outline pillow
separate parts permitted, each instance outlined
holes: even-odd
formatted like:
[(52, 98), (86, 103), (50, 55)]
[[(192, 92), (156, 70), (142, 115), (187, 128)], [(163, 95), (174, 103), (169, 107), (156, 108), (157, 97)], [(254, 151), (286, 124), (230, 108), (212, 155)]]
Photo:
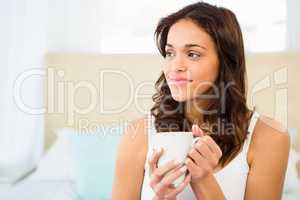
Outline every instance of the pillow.
[(74, 132), (70, 129), (60, 129), (56, 134), (57, 138), (55, 142), (49, 150), (42, 157), (38, 163), (37, 170), (27, 179), (32, 180), (52, 180), (59, 181), (64, 180), (71, 181), (75, 181), (76, 177), (76, 173), (75, 164), (73, 159), (71, 155), (70, 143), (70, 139), (68, 138), (69, 132)]
[(292, 148), (296, 148), (297, 146), (297, 129), (295, 128), (289, 128), (289, 133), (291, 142), (291, 146)]
[(96, 200), (100, 199), (102, 200), (111, 199), (111, 193), (114, 171), (115, 160), (117, 148), (123, 129), (121, 127), (113, 126), (108, 127), (103, 127), (95, 131), (91, 131), (79, 132), (74, 131), (75, 134), (70, 134), (72, 158), (74, 159), (77, 171), (76, 175), (77, 177), (76, 183), (78, 192), (79, 194), (80, 200)]

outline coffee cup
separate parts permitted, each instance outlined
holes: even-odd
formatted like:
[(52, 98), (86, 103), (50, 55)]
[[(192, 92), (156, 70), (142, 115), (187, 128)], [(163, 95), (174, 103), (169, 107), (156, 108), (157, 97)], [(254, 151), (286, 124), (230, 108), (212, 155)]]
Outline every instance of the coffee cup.
[[(165, 164), (170, 161), (174, 160), (180, 162), (183, 166), (184, 164), (185, 159), (186, 159), (189, 152), (195, 143), (198, 141), (199, 137), (194, 137), (192, 133), (193, 132), (156, 132), (152, 137), (152, 147), (156, 150), (163, 149), (163, 153), (159, 159), (158, 162), (158, 167)], [(173, 182), (173, 183), (175, 187), (182, 183), (186, 175), (182, 175)]]

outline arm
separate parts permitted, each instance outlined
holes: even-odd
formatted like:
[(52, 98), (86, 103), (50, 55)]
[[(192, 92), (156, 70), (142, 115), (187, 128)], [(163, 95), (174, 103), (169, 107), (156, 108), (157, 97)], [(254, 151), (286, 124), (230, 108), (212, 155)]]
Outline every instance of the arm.
[(224, 200), (226, 199), (223, 192), (213, 174), (213, 172), (217, 166), (222, 154), (221, 150), (217, 144), (208, 136), (204, 136), (204, 134), (198, 126), (193, 126), (192, 131), (194, 135), (201, 137), (190, 152), (188, 157), (185, 163), (188, 168), (190, 173), (192, 174), (191, 187), (197, 199), (206, 200)]
[[(277, 200), (281, 199), (282, 190), (286, 171), (290, 146), (289, 137), (288, 133), (279, 124), (272, 120), (264, 118), (257, 123), (249, 150), (247, 159), (250, 167), (244, 199), (247, 200), (259, 200), (270, 199)], [(221, 200), (225, 199), (225, 196), (213, 175), (212, 170), (214, 165), (209, 165), (203, 161), (199, 166), (207, 166), (200, 169), (195, 166), (192, 161), (187, 160), (192, 171), (202, 172), (197, 180), (192, 182), (191, 186), (197, 198), (207, 200)], [(196, 159), (197, 155), (192, 153), (190, 156)], [(201, 153), (205, 156), (204, 148), (202, 148)], [(213, 156), (207, 156), (208, 158)], [(193, 170), (193, 166), (196, 168)]]
[(121, 199), (128, 200), (140, 200), (141, 193), (144, 174), (144, 164), (146, 156), (147, 148), (146, 119), (141, 119), (129, 124), (127, 129), (124, 133), (118, 148), (115, 173), (114, 178), (112, 192), (112, 200), (117, 200)]
[(284, 182), (287, 165), (290, 146), (290, 142), (288, 132), (285, 130), (276, 122), (267, 118), (262, 118), (262, 121), (258, 121), (257, 134), (253, 134), (253, 141), (250, 147), (251, 151), (249, 156), (251, 164), (249, 175), (247, 180), (247, 184), (245, 196), (245, 200), (259, 200), (270, 199), (277, 200), (281, 199), (282, 190)]
[(213, 174), (211, 173), (201, 180), (202, 181), (192, 183), (191, 186), (197, 199), (212, 200), (226, 200), (226, 199), (223, 192)]

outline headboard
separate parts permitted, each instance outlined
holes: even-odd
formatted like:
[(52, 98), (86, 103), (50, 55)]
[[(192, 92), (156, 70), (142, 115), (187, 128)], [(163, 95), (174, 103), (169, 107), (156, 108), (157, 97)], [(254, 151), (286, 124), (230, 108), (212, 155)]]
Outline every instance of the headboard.
[[(151, 107), (152, 103), (151, 97), (155, 90), (154, 85), (161, 71), (162, 60), (159, 55), (145, 54), (122, 54), (106, 55), (75, 53), (49, 53), (46, 60), (48, 71), (46, 83), (45, 101), (48, 111), (45, 117), (46, 131), (46, 149), (55, 141), (55, 129), (63, 127), (73, 127), (81, 129), (90, 128), (94, 128), (102, 124), (111, 124), (127, 122), (146, 114)], [(248, 78), (248, 103), (251, 108), (256, 104), (256, 109), (260, 112), (279, 120), (290, 128), (294, 128), (299, 134), (300, 126), (300, 121), (298, 105), (300, 101), (300, 86), (297, 84), (300, 73), (300, 53), (294, 52), (288, 53), (267, 53), (247, 54), (246, 62)]]

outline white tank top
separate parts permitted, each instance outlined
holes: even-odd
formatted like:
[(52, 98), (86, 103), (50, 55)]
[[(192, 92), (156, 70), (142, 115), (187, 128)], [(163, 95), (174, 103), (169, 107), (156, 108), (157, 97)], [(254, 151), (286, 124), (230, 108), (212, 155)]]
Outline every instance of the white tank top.
[[(249, 124), (247, 137), (243, 145), (242, 151), (222, 169), (214, 174), (214, 175), (224, 194), (227, 200), (243, 200), (245, 191), (247, 178), (249, 170), (247, 159), (247, 154), (248, 150), (256, 123), (259, 117), (259, 113), (254, 112), (252, 116)], [(154, 197), (154, 193), (152, 189), (149, 184), (149, 178), (148, 163), (147, 161), (151, 154), (152, 145), (151, 140), (151, 135), (156, 132), (153, 118), (149, 112), (148, 117), (148, 150), (145, 165), (145, 171), (142, 190), (141, 196), (141, 200), (150, 200)], [(177, 197), (177, 200), (197, 200), (189, 184)]]

